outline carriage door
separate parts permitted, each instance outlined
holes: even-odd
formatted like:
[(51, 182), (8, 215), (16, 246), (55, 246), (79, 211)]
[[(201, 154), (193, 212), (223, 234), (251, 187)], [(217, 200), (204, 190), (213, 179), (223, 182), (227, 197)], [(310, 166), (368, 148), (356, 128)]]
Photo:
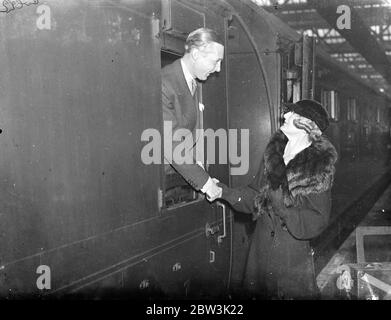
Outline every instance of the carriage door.
[[(161, 205), (161, 216), (170, 219), (177, 225), (177, 232), (171, 236), (179, 237), (179, 229), (181, 236), (188, 239), (182, 258), (188, 266), (184, 284), (186, 296), (196, 298), (209, 298), (224, 297), (228, 287), (230, 252), (229, 247), (230, 243), (229, 220), (225, 205), (217, 202), (211, 204), (205, 200), (204, 196), (196, 191), (174, 170), (163, 170), (162, 174)], [(178, 1), (162, 1), (161, 63), (163, 67), (182, 57), (184, 53), (185, 39), (190, 32), (205, 25), (205, 14), (185, 5)], [(198, 83), (198, 100), (205, 105), (205, 110), (201, 112), (200, 129), (210, 128), (214, 130), (227, 127), (225, 104), (225, 76), (223, 71), (218, 77), (211, 76), (205, 83)], [(223, 181), (228, 179), (228, 164), (207, 163), (207, 148), (205, 144), (204, 167), (211, 176)], [(220, 20), (223, 28), (223, 19)]]
[[(234, 16), (231, 20), (227, 20), (228, 38), (227, 53), (228, 71), (228, 87), (229, 125), (230, 129), (243, 130), (248, 130), (249, 134), (249, 149), (248, 170), (246, 174), (236, 175), (231, 173), (231, 186), (236, 187), (247, 185), (257, 173), (263, 152), (269, 139), (271, 131), (271, 126), (269, 105), (267, 101), (266, 85), (263, 79), (260, 65), (257, 58), (257, 53), (247, 34), (245, 29), (238, 18)], [(244, 214), (238, 212), (234, 214), (234, 220), (233, 237), (234, 241), (233, 250), (233, 266), (231, 284), (234, 292), (240, 285), (243, 275), (248, 250), (253, 229), (255, 225), (250, 214)], [(239, 151), (243, 146), (238, 146)]]

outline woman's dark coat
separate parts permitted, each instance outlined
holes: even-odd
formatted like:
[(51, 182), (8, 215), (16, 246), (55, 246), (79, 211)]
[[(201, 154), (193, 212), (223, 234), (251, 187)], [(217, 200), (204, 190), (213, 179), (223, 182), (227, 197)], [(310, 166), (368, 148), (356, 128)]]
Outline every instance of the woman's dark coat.
[(284, 150), (288, 140), (284, 134), (279, 130), (272, 137), (265, 151), (264, 158), (258, 174), (250, 185), (246, 187), (233, 189), (223, 186), (223, 199), (227, 201), (238, 211), (252, 214), (258, 221), (252, 238), (247, 261), (244, 282), (246, 292), (255, 297), (267, 299), (312, 299), (317, 298), (317, 288), (315, 280), (312, 251), (308, 240), (317, 236), (325, 229), (328, 223), (331, 204), (331, 189), (335, 170), (334, 165), (337, 159), (337, 153), (332, 144), (323, 136), (298, 154), (285, 166), (283, 158)]

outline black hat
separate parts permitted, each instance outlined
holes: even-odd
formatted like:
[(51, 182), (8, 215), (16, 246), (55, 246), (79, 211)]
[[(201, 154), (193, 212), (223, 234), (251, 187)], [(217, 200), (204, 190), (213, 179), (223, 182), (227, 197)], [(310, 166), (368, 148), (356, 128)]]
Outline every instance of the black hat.
[(319, 102), (312, 100), (300, 100), (299, 102), (287, 104), (288, 110), (300, 115), (313, 121), (314, 121), (322, 132), (326, 130), (329, 125), (329, 116), (327, 111)]

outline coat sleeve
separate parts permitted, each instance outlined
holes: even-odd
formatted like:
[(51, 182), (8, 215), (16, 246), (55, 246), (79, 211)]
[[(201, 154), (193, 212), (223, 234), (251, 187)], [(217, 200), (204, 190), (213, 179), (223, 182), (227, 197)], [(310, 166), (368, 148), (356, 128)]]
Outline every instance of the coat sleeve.
[(230, 188), (220, 183), (218, 185), (222, 187), (223, 191), (222, 195), (222, 199), (228, 202), (233, 209), (240, 212), (252, 214), (254, 211), (254, 199), (258, 192), (251, 187), (252, 186), (247, 186), (235, 188)]
[[(202, 188), (207, 181), (209, 177), (208, 173), (200, 166), (196, 162), (194, 158), (193, 164), (181, 164), (175, 163), (174, 158), (171, 162), (169, 159), (165, 158), (168, 162), (192, 187), (198, 191)], [(172, 130), (173, 136), (177, 130), (181, 129), (178, 123), (177, 115), (177, 111), (175, 108), (175, 96), (173, 90), (171, 89), (163, 82), (162, 85), (162, 99), (163, 117), (163, 121), (167, 121), (171, 122), (172, 126)], [(180, 141), (172, 141), (172, 151), (182, 142)]]
[(233, 188), (228, 187), (223, 184), (218, 184), (223, 188), (222, 198), (226, 201), (237, 211), (244, 213), (253, 214), (255, 210), (254, 199), (259, 194), (259, 190), (262, 183), (263, 173), (263, 165), (262, 162), (257, 174), (249, 185), (241, 187)]
[(331, 208), (331, 192), (329, 190), (321, 193), (314, 193), (302, 196), (300, 196), (299, 203), (297, 206), (286, 208), (284, 204), (281, 193), (276, 196), (276, 192), (272, 191), (270, 195), (274, 212), (282, 219), (291, 235), (295, 238), (301, 240), (308, 240), (317, 236), (327, 227)]

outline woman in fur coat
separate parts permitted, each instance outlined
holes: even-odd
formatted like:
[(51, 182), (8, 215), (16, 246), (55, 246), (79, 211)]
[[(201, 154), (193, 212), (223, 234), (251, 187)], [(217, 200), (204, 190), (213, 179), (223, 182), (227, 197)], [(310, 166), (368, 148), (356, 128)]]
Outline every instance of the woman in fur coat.
[(313, 261), (313, 252), (310, 247), (309, 240), (319, 235), (327, 227), (331, 205), (331, 190), (337, 157), (335, 148), (322, 133), (329, 125), (327, 112), (318, 102), (311, 100), (302, 100), (294, 104), (290, 104), (284, 116), (285, 122), (271, 138), (266, 148), (258, 174), (249, 186), (233, 189), (221, 184), (223, 191), (222, 198), (226, 201), (237, 211), (253, 214), (254, 219), (257, 219), (256, 227), (252, 238), (247, 260), (244, 282), (245, 291), (255, 298), (268, 299), (314, 299), (318, 298)]

